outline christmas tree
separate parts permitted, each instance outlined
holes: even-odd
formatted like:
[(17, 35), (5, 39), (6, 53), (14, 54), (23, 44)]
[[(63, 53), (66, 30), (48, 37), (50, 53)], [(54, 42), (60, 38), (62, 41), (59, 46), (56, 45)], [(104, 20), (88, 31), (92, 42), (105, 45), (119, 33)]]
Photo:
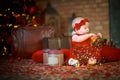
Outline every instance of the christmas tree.
[(9, 37), (11, 36), (11, 30), (14, 28), (20, 27), (20, 25), (25, 25), (31, 22), (34, 23), (36, 23), (35, 16), (36, 14), (37, 16), (37, 8), (34, 0), (0, 0), (0, 56), (4, 56), (9, 54), (11, 49), (10, 48), (10, 41)]

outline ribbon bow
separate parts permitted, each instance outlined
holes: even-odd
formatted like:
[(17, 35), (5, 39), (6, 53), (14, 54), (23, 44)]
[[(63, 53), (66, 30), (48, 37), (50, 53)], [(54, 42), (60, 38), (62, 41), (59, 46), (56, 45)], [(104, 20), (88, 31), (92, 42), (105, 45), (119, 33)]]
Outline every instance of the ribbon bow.
[(88, 19), (84, 18), (86, 19), (84, 19), (78, 23), (75, 24), (74, 30), (79, 30), (79, 29), (83, 24), (84, 26), (86, 22), (89, 22)]

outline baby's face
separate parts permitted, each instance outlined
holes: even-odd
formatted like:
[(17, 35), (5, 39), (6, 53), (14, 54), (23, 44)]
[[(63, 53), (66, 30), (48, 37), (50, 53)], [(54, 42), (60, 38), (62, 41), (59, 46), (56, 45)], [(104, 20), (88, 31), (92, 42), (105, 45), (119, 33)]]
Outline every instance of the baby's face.
[(84, 34), (89, 33), (89, 23), (87, 21), (86, 24), (81, 26), (79, 30), (75, 31), (79, 34)]

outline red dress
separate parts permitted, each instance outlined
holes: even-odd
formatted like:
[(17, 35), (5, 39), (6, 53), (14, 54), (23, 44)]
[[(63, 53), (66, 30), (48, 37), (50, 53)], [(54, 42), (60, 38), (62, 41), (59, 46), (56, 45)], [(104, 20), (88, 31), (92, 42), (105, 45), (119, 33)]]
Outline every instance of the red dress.
[(82, 42), (73, 42), (72, 40), (72, 48), (70, 50), (70, 58), (73, 58), (79, 60), (79, 61), (81, 65), (84, 64), (86, 65), (87, 64), (89, 59), (92, 58), (96, 59), (98, 63), (100, 62), (101, 58), (101, 47), (99, 46), (93, 45), (91, 38), (88, 38), (88, 39)]

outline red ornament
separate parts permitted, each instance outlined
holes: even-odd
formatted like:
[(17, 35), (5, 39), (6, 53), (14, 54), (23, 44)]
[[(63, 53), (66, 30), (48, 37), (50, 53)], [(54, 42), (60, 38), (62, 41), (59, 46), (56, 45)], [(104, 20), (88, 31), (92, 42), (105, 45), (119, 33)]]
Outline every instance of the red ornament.
[(30, 14), (34, 14), (36, 12), (36, 8), (37, 7), (34, 6), (30, 7), (29, 12)]
[(28, 6), (25, 5), (23, 8), (23, 12), (27, 12), (28, 10)]
[(21, 57), (18, 57), (17, 60), (20, 61), (21, 61)]

